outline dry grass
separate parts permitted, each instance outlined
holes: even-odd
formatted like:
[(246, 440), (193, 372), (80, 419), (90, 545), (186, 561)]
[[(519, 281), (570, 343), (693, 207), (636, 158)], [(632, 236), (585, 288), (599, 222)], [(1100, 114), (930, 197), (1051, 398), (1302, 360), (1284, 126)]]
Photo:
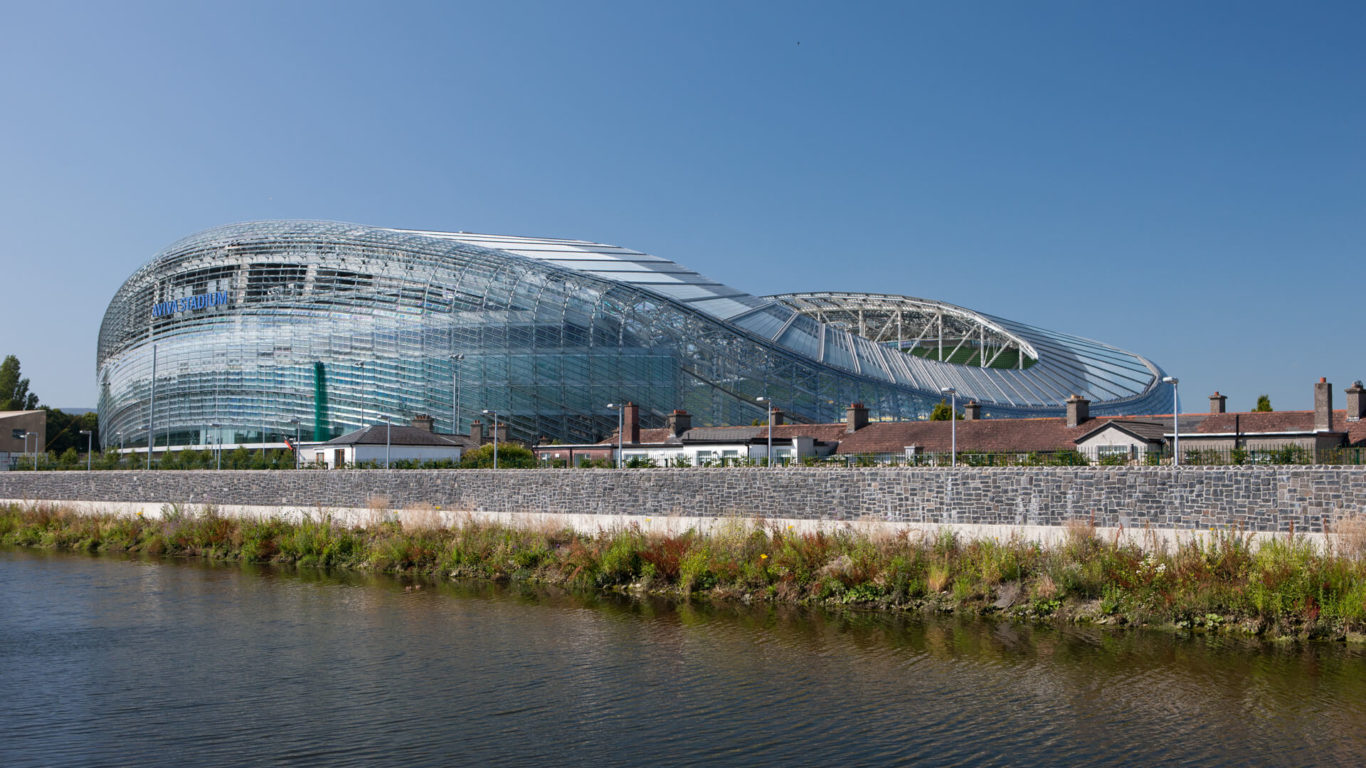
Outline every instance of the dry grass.
[(1069, 545), (1076, 547), (1084, 547), (1096, 541), (1096, 527), (1093, 519), (1086, 519), (1074, 518), (1065, 521), (1064, 526), (1066, 538)]
[(1366, 559), (1366, 515), (1353, 514), (1337, 520), (1330, 527), (1330, 540), (1332, 548), (1341, 556), (1356, 559)]
[(1034, 587), (1034, 596), (1039, 599), (1050, 600), (1057, 596), (1059, 591), (1057, 585), (1048, 573), (1041, 573), (1035, 582)]
[(948, 585), (950, 581), (951, 576), (949, 568), (945, 565), (932, 565), (928, 571), (926, 583), (928, 590), (933, 593), (943, 592)]
[(397, 515), (404, 532), (432, 532), (446, 528), (444, 516), (433, 504), (423, 502), (403, 511)]

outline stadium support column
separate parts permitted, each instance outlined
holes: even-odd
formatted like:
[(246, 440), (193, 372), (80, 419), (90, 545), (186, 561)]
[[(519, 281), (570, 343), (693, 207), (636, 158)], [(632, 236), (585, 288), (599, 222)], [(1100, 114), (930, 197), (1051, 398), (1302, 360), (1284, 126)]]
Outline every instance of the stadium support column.
[(331, 438), (330, 429), (327, 423), (328, 417), (328, 409), (325, 366), (323, 362), (317, 360), (314, 364), (314, 429), (313, 440), (321, 442)]

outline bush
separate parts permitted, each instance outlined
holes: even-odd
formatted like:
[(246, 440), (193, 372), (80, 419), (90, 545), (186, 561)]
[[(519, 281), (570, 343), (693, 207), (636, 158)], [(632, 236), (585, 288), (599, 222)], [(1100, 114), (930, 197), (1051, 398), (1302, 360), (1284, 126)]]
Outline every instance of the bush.
[[(536, 458), (531, 450), (515, 443), (505, 444), (500, 443), (497, 450), (498, 469), (521, 468), (534, 468), (538, 465)], [(494, 447), (492, 443), (481, 446), (475, 450), (464, 453), (460, 463), (461, 468), (493, 468), (494, 462)]]

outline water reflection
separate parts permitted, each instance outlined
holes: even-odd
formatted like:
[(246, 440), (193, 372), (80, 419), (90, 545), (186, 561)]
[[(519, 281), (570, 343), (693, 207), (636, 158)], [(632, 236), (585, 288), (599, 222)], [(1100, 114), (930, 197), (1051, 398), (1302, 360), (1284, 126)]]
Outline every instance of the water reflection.
[(703, 605), (583, 595), (484, 583), (420, 584), (375, 576), (0, 552), (0, 691), (0, 764), (208, 762), (215, 764), (580, 764), (957, 765), (980, 764), (1361, 764), (1366, 752), (1359, 725), (1366, 721), (1366, 678), (1361, 650), (1331, 646), (1276, 648), (1238, 640), (1191, 640), (1155, 633), (1044, 629), (1004, 623), (809, 611), (773, 606)]

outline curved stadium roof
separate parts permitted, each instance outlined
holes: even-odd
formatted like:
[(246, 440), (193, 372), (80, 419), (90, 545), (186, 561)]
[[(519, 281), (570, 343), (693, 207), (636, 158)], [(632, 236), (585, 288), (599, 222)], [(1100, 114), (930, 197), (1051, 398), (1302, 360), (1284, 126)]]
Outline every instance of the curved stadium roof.
[[(937, 301), (890, 294), (834, 292), (787, 294), (757, 297), (712, 280), (673, 261), (620, 247), (584, 241), (459, 233), (415, 232), (422, 235), (453, 240), (526, 257), (636, 286), (748, 331), (769, 342), (829, 366), (874, 379), (937, 393), (945, 387), (955, 387), (960, 398), (1012, 407), (1060, 407), (1071, 394), (1088, 398), (1097, 406), (1143, 398), (1159, 388), (1163, 371), (1144, 357), (1089, 339), (1050, 331)], [(939, 358), (906, 354), (907, 342), (933, 343)], [(1015, 366), (996, 364), (1008, 350)], [(876, 337), (868, 333), (869, 323), (881, 331)], [(944, 331), (948, 331), (950, 349), (944, 350)]]
[(439, 431), (464, 431), (484, 409), (497, 411), (516, 439), (594, 440), (617, 426), (605, 403), (632, 400), (640, 405), (643, 426), (659, 425), (673, 408), (687, 409), (698, 425), (747, 423), (764, 412), (754, 398), (765, 395), (797, 422), (836, 422), (849, 402), (864, 401), (875, 418), (923, 419), (941, 399), (940, 388), (954, 386), (961, 400), (976, 399), (988, 416), (1058, 415), (1072, 393), (1088, 397), (1094, 414), (1151, 413), (1170, 405), (1171, 392), (1153, 363), (1115, 347), (930, 300), (885, 294), (819, 293), (755, 296), (710, 279), (672, 261), (617, 246), (578, 240), (405, 230), (320, 221), (273, 221), (227, 225), (184, 238), (153, 257), (120, 287), (103, 318), (98, 355), (102, 434), (136, 445), (154, 424), (160, 444), (248, 443), (288, 435), (311, 423), (315, 439), (327, 439), (388, 415), (400, 423), (421, 412), (435, 416)]

